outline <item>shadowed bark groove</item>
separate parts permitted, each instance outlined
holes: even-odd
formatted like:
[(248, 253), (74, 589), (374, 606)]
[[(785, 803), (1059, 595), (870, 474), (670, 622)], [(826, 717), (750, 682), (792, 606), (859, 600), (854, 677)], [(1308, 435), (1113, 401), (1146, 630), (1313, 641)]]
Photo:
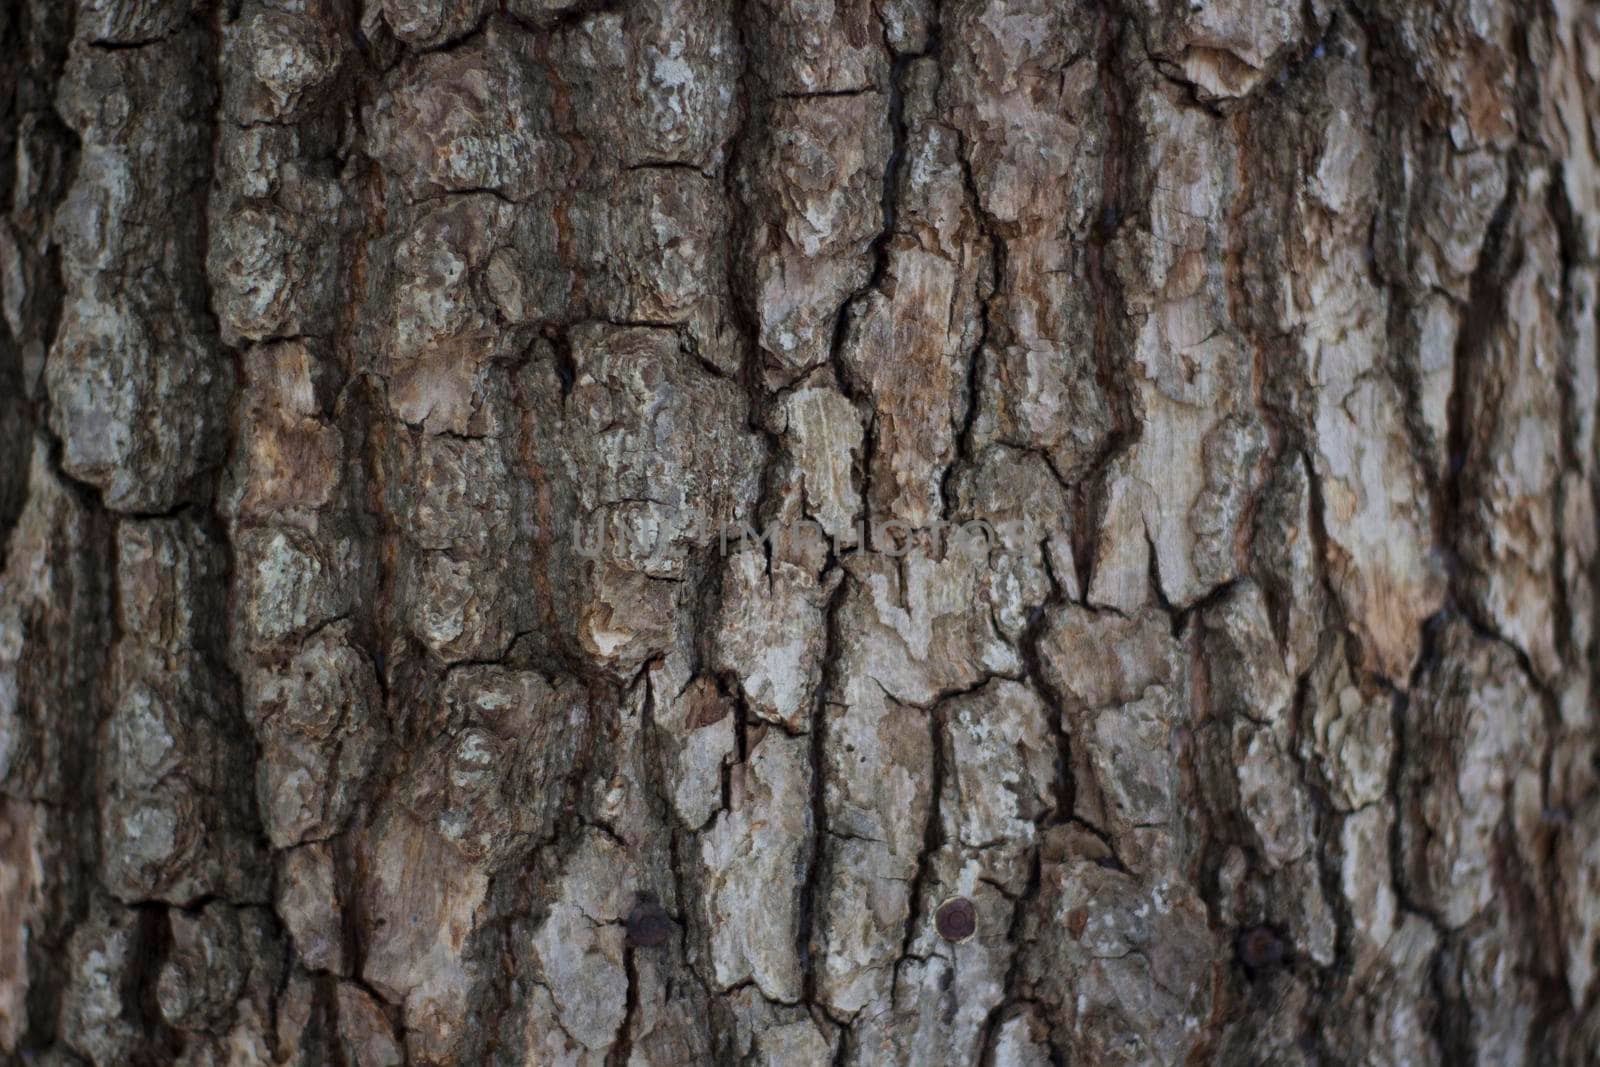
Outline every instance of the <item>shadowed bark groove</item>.
[(1600, 1047), (1600, 535), (1600, 9), (1593, 4), (1359, 0), (17, 0), (0, 14), (0, 1064), (845, 1064), (1131, 1064), (1592, 1065)]

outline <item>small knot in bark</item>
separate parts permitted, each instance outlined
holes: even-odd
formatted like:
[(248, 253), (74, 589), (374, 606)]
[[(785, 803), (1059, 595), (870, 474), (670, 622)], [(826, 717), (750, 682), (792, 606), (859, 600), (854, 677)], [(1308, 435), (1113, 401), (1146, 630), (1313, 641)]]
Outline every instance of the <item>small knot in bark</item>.
[(1277, 966), (1284, 962), (1288, 953), (1288, 946), (1276, 930), (1266, 925), (1258, 925), (1241, 930), (1236, 941), (1236, 954), (1241, 963), (1252, 971), (1258, 971)]
[(641, 900), (630, 912), (626, 921), (626, 942), (629, 947), (640, 948), (654, 948), (665, 944), (671, 935), (673, 924), (670, 917), (661, 905), (651, 900)]

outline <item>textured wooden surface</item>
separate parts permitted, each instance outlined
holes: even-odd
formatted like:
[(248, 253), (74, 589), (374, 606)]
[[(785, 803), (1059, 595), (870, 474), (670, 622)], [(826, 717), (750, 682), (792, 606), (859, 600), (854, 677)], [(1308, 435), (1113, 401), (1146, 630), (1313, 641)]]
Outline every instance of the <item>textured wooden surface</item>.
[(1600, 230), (1600, 5), (1580, 0), (19, 0), (0, 11), (0, 1062), (20, 1064), (907, 1064), (1594, 1064), (1600, 1061), (1600, 635), (1596, 631)]

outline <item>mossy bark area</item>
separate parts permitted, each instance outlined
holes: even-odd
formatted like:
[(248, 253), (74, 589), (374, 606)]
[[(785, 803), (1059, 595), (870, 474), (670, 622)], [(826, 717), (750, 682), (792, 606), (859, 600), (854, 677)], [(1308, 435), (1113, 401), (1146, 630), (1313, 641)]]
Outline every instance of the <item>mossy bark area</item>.
[(0, 1062), (15, 1064), (1378, 1064), (1588, 1065), (1600, 1056), (1600, 768), (1596, 737), (1600, 214), (1600, 6), (1456, 0), (625, 0), (18, 0), (0, 22)]

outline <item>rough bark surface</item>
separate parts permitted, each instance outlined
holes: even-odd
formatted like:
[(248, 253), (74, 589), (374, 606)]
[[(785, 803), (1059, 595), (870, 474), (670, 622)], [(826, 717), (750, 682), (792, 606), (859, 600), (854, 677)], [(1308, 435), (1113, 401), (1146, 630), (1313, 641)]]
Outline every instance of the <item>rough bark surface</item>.
[[(1555, 0), (13, 0), (0, 21), (0, 1063), (119, 1064), (1376, 1064), (1588, 1065), (1600, 1062), (1600, 441), (1600, 4)], [(780, 532), (770, 542), (726, 543), (728, 526)]]

